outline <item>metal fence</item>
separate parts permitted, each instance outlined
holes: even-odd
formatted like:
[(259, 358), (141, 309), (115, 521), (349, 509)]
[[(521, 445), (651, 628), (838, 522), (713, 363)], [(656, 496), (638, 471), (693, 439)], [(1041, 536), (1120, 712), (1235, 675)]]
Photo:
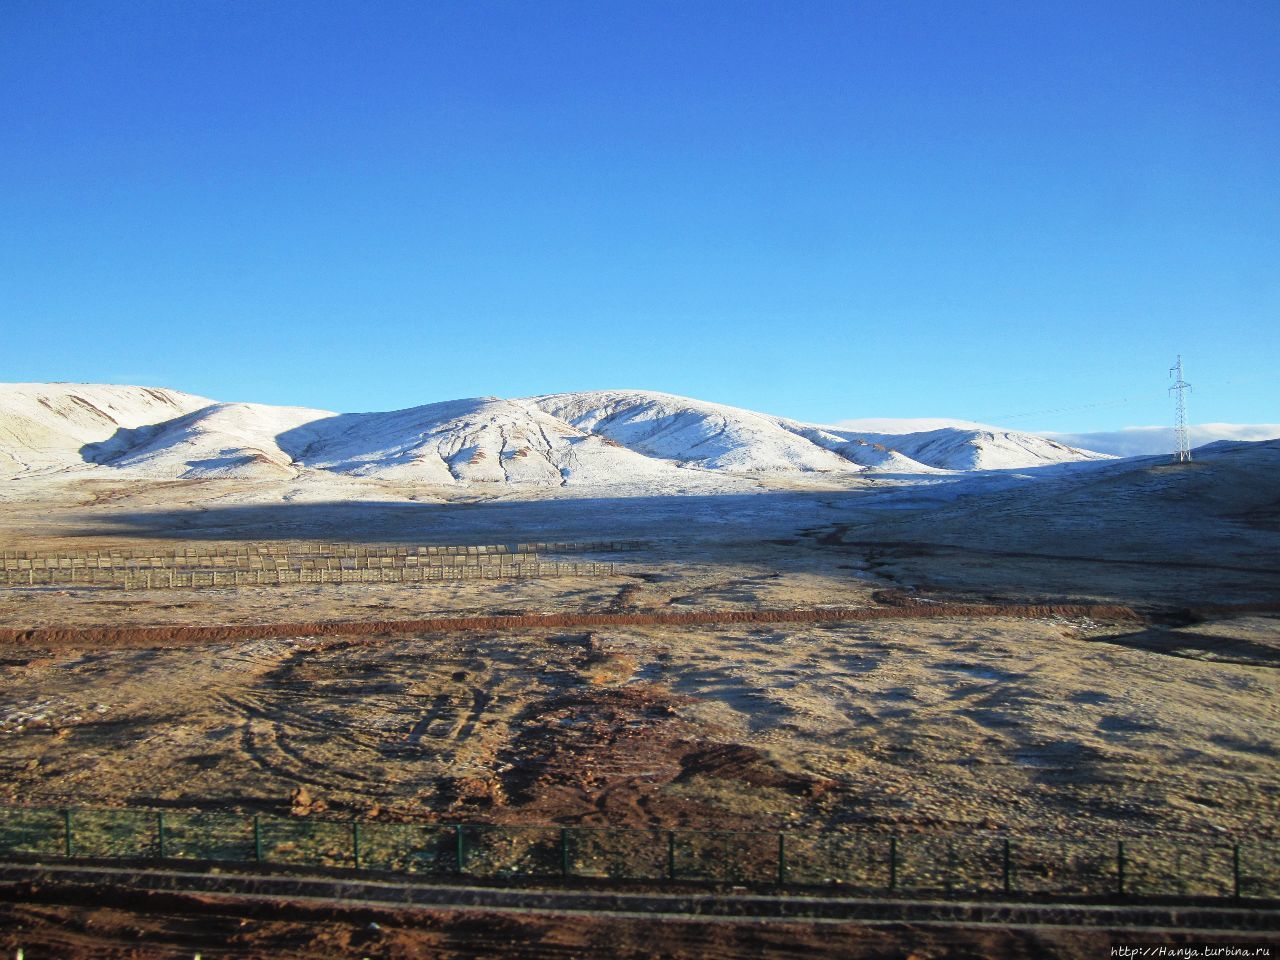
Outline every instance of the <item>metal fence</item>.
[(546, 880), (587, 879), (787, 886), (837, 886), (851, 892), (939, 896), (1182, 897), (1256, 899), (1280, 898), (1280, 842), (1228, 843), (1209, 838), (1140, 836), (1117, 841), (1094, 838), (1018, 838), (989, 835), (891, 835), (859, 832), (781, 833), (633, 828), (394, 823), (270, 817), (221, 813), (118, 809), (0, 807), (0, 856), (232, 862), (357, 869), (420, 876)]

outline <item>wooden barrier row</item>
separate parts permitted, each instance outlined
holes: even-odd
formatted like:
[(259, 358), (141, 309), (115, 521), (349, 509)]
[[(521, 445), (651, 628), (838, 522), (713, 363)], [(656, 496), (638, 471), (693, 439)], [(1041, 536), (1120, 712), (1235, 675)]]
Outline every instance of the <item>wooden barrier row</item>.
[(120, 559), (157, 559), (174, 560), (185, 557), (304, 556), (406, 557), (411, 556), (469, 556), (550, 553), (615, 552), (640, 550), (644, 544), (636, 539), (586, 542), (537, 542), (478, 545), (433, 545), (279, 542), (226, 545), (187, 545), (165, 549), (149, 548), (110, 548), (76, 551), (0, 550), (0, 563), (7, 565), (13, 561), (107, 558)]
[(616, 564), (538, 561), (500, 564), (405, 566), (392, 568), (315, 570), (288, 568), (245, 570), (178, 570), (130, 571), (93, 569), (26, 571), (25, 577), (7, 574), (0, 581), (0, 587), (73, 586), (79, 585), (113, 587), (128, 590), (255, 586), (274, 586), (298, 584), (398, 583), (478, 579), (569, 577), (607, 577), (616, 575)]
[(453, 555), (359, 556), (192, 556), (129, 558), (108, 557), (70, 558), (51, 558), (8, 561), (0, 570), (0, 574), (24, 575), (29, 571), (61, 570), (122, 570), (129, 571), (178, 569), (182, 570), (233, 569), (247, 570), (270, 569), (360, 569), (470, 565), (490, 565), (540, 561), (542, 554), (477, 555), (473, 556)]

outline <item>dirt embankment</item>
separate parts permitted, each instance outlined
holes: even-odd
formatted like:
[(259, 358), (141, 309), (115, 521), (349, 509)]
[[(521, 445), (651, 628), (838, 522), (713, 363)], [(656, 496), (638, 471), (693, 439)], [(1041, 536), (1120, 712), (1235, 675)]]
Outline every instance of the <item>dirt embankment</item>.
[(387, 633), (443, 633), (472, 630), (551, 629), (622, 626), (739, 624), (748, 623), (830, 623), (901, 619), (1009, 617), (1027, 619), (1053, 617), (1142, 622), (1143, 617), (1129, 606), (1105, 604), (967, 604), (933, 603), (883, 607), (733, 610), (557, 613), (385, 620), (333, 621), (192, 626), (112, 627), (53, 627), (0, 629), (0, 643), (30, 643), (55, 646), (95, 645), (134, 646), (157, 644), (193, 644), (297, 636), (372, 636)]

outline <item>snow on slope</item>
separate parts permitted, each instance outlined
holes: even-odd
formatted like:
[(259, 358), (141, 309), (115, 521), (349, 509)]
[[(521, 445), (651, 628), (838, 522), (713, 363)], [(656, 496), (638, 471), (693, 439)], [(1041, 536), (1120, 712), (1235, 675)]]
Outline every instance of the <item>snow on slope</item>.
[(1089, 443), (1086, 436), (1074, 437), (1063, 435), (1014, 432), (979, 422), (941, 418), (917, 418), (911, 419), (867, 418), (842, 421), (836, 425), (842, 432), (846, 431), (890, 445), (907, 456), (941, 469), (958, 470), (1015, 469), (1053, 463), (1104, 458), (1115, 452)]
[(937, 473), (942, 471), (906, 456), (876, 438), (853, 434), (830, 427), (820, 427), (780, 419), (780, 425), (795, 434), (821, 447), (837, 454), (850, 463), (846, 469), (862, 468), (884, 473)]
[(101, 443), (89, 445), (82, 451), (86, 460), (146, 476), (180, 479), (207, 477), (239, 477), (247, 479), (283, 479), (297, 476), (292, 457), (278, 446), (277, 437), (290, 430), (332, 414), (314, 409), (239, 403), (212, 403), (193, 412), (164, 422), (121, 431)]
[(281, 436), (281, 445), (306, 467), (363, 476), (433, 484), (498, 483), (553, 485), (597, 485), (648, 481), (658, 485), (687, 481), (672, 465), (658, 462), (599, 437), (590, 436), (525, 401), (483, 398), (439, 403), (394, 412), (344, 415), (309, 423)]
[(117, 471), (117, 475), (157, 479), (228, 477), (312, 484), (341, 477), (433, 485), (522, 485), (599, 487), (660, 492), (751, 488), (755, 478), (810, 474), (909, 473), (1017, 468), (1097, 457), (1044, 438), (989, 429), (948, 428), (897, 435), (807, 424), (736, 408), (659, 393), (623, 391), (563, 394), (515, 400), (484, 398), (444, 402), (385, 413), (335, 414), (313, 409), (216, 402), (178, 392), (134, 387), (55, 385), (0, 385), (0, 464), (11, 475), (55, 471)]
[(11, 477), (48, 472), (83, 465), (82, 446), (107, 440), (119, 431), (161, 422), (205, 407), (213, 401), (170, 389), (92, 384), (0, 384), (0, 476)]
[(861, 418), (838, 421), (834, 426), (838, 429), (863, 434), (874, 434), (897, 435), (919, 433), (941, 429), (953, 428), (986, 431), (997, 431), (1002, 428), (979, 422), (946, 418)]
[(559, 474), (544, 459), (525, 464), (537, 427), (517, 422), (522, 411), (508, 409), (507, 401), (478, 399), (443, 402), (387, 413), (346, 414), (307, 424), (280, 439), (300, 463), (318, 469), (362, 476), (440, 484), (463, 482), (506, 482), (509, 476), (503, 462), (514, 459), (512, 478), (529, 482), (559, 482)]
[(1109, 459), (1108, 455), (1079, 449), (1054, 440), (1034, 435), (993, 429), (942, 428), (923, 432), (899, 435), (885, 434), (867, 434), (862, 437), (891, 447), (906, 457), (937, 469), (963, 471), (1017, 469), (1082, 460)]
[(938, 470), (981, 470), (1023, 468), (1077, 460), (1098, 459), (1099, 455), (1040, 437), (991, 428), (953, 427), (901, 434), (865, 432), (803, 423), (744, 410), (665, 394), (636, 391), (605, 391), (536, 397), (532, 401), (546, 411), (585, 430), (600, 433), (640, 452), (710, 469), (749, 473), (806, 472), (859, 472), (868, 468), (884, 472), (926, 473)]
[(784, 427), (779, 419), (741, 409), (659, 393), (636, 391), (603, 391), (542, 396), (532, 400), (540, 409), (584, 431), (600, 435), (646, 455), (704, 469), (746, 473), (857, 471), (860, 466)]

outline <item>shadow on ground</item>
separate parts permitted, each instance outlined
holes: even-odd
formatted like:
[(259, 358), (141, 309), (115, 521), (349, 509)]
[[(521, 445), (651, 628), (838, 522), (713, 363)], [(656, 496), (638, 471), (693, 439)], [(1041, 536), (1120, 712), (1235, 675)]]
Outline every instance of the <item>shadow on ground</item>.
[(726, 540), (740, 534), (756, 541), (776, 533), (794, 533), (798, 526), (827, 522), (855, 507), (855, 495), (842, 492), (766, 492), (751, 494), (618, 498), (561, 498), (542, 500), (428, 503), (393, 501), (371, 501), (224, 505), (89, 515), (80, 537), (122, 536), (164, 539), (236, 539), (277, 540), (310, 538), (438, 544), (589, 540), (709, 533)]
[(1280, 641), (1272, 644), (1263, 643), (1244, 638), (1205, 634), (1184, 630), (1173, 630), (1162, 628), (1151, 628), (1137, 633), (1101, 638), (1096, 641), (1175, 657), (1262, 667), (1280, 668)]

